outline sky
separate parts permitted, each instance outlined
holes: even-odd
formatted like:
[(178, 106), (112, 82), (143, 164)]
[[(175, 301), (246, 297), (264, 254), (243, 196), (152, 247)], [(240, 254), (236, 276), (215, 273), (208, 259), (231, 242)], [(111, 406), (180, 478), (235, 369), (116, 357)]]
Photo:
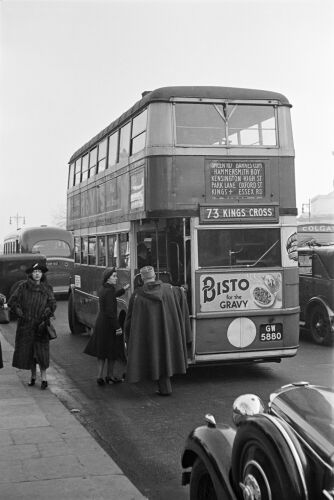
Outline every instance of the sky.
[(330, 0), (176, 0), (119, 0), (53, 0), (0, 0), (1, 63), (0, 98), (0, 243), (8, 232), (13, 232), (24, 220), (27, 226), (56, 223), (65, 214), (68, 160), (75, 151), (140, 99), (142, 92), (165, 86), (184, 85), (211, 85), (254, 88), (277, 91), (285, 95), (292, 104), (292, 120), (296, 157), (296, 189), (298, 213), (311, 197), (333, 191), (334, 169), (333, 56), (334, 50), (334, 2)]

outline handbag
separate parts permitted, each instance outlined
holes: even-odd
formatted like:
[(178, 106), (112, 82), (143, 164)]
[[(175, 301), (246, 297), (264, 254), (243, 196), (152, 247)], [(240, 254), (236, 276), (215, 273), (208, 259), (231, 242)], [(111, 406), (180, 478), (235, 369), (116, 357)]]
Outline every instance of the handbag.
[(55, 329), (53, 325), (51, 323), (46, 325), (46, 329), (48, 334), (49, 340), (52, 340), (57, 338), (57, 334)]

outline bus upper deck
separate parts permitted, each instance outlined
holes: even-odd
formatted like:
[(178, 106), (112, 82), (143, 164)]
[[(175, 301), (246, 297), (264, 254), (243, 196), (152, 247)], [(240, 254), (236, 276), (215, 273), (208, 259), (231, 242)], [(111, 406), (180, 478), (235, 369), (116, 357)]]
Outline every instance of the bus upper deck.
[(296, 354), (298, 344), (298, 274), (296, 250), (296, 214), (294, 154), (289, 101), (281, 94), (259, 90), (216, 87), (166, 87), (148, 93), (130, 109), (74, 153), (69, 162), (67, 228), (73, 231), (75, 240), (75, 275), (73, 281), (74, 311), (81, 323), (92, 326), (96, 312), (96, 291), (105, 265), (117, 265), (133, 287), (141, 261), (141, 249), (160, 275), (178, 285), (187, 284), (194, 340), (190, 356), (193, 361), (263, 359), (278, 359)]

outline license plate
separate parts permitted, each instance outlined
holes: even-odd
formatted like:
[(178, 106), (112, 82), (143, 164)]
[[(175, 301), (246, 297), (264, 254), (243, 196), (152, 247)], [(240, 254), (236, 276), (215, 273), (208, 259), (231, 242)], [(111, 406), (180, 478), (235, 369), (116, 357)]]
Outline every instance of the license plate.
[(281, 341), (283, 338), (283, 325), (280, 323), (274, 323), (270, 324), (264, 324), (260, 325), (260, 341), (266, 342), (271, 341)]

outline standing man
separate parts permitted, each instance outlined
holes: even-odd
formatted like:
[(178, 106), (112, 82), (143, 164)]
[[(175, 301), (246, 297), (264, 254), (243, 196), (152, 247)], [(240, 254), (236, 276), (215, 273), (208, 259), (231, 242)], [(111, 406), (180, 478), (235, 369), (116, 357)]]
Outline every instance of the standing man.
[(191, 340), (191, 330), (187, 303), (183, 291), (178, 287), (157, 280), (153, 266), (144, 266), (140, 271), (144, 285), (136, 290), (131, 297), (124, 327), (128, 351), (127, 379), (131, 384), (144, 379), (150, 379), (157, 382), (158, 386), (157, 394), (168, 397), (172, 392), (170, 377), (177, 373), (184, 374), (187, 368), (187, 345)]

